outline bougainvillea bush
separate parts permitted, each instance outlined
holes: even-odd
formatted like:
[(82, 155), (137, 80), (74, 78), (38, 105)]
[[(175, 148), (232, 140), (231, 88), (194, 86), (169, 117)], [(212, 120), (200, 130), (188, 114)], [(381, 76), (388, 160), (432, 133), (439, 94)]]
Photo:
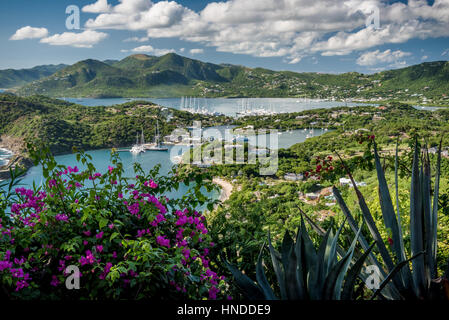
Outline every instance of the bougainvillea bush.
[[(138, 299), (145, 298), (168, 299), (219, 299), (228, 298), (225, 293), (226, 283), (224, 278), (217, 275), (209, 258), (209, 249), (215, 245), (210, 240), (204, 215), (194, 209), (214, 205), (202, 192), (205, 186), (209, 192), (213, 186), (205, 182), (205, 177), (187, 173), (180, 176), (173, 171), (164, 177), (159, 177), (157, 168), (145, 174), (138, 164), (134, 164), (135, 178), (131, 179), (123, 177), (123, 167), (116, 153), (111, 152), (111, 163), (106, 172), (97, 172), (91, 161), (90, 156), (81, 152), (77, 154), (78, 164), (66, 167), (57, 164), (47, 150), (30, 148), (31, 156), (42, 165), (45, 184), (32, 190), (17, 186), (2, 193), (0, 219), (0, 297), (24, 299)], [(182, 182), (197, 181), (191, 184), (188, 192), (180, 198), (170, 199), (164, 195), (177, 190)], [(79, 289), (76, 289), (76, 268), (79, 269)]]

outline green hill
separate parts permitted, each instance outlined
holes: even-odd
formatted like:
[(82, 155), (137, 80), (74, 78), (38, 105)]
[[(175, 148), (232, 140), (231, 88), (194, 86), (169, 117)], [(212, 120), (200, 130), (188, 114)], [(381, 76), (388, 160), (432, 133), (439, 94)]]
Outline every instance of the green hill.
[(84, 60), (60, 70), (50, 76), (37, 80), (22, 87), (17, 93), (24, 95), (41, 94), (56, 97), (66, 96), (77, 97), (171, 97), (187, 95), (209, 97), (298, 97), (338, 99), (357, 98), (361, 100), (381, 101), (390, 100), (449, 105), (449, 62), (445, 61), (430, 62), (395, 70), (391, 70), (369, 75), (353, 72), (341, 74), (308, 73), (297, 73), (289, 71), (274, 71), (261, 68), (249, 68), (242, 66), (223, 64), (219, 65), (183, 57), (174, 53), (170, 53), (159, 57), (142, 54), (132, 55), (117, 62), (107, 59), (107, 63), (94, 60)]
[(49, 76), (54, 73), (63, 68), (68, 66), (63, 64), (57, 65), (46, 65), (38, 66), (28, 69), (24, 69), (16, 70), (12, 69), (0, 70), (0, 88), (11, 88), (21, 86), (33, 81)]

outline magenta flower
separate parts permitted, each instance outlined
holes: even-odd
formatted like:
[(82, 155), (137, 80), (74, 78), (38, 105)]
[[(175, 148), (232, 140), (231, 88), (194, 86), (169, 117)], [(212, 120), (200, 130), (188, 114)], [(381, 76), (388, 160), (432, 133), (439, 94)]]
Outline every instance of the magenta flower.
[(164, 246), (168, 248), (170, 248), (170, 240), (168, 239), (164, 236), (158, 236), (156, 240), (159, 245)]
[(97, 235), (96, 233), (96, 238), (99, 239), (101, 239), (103, 236), (104, 232), (103, 231), (99, 232)]
[(52, 275), (52, 281), (50, 283), (51, 286), (57, 287), (60, 283), (60, 282), (57, 277), (56, 275)]

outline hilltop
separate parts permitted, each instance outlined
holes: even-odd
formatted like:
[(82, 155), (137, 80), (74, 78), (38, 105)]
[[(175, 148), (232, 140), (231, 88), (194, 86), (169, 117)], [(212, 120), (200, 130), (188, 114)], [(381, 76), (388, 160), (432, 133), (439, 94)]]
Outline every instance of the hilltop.
[(32, 82), (21, 88), (18, 93), (22, 95), (42, 94), (55, 97), (67, 96), (77, 97), (173, 97), (187, 95), (209, 97), (297, 97), (343, 99), (349, 98), (361, 101), (366, 100), (376, 101), (397, 100), (415, 103), (428, 103), (449, 105), (449, 61), (428, 62), (400, 69), (390, 70), (368, 75), (355, 72), (341, 74), (305, 73), (297, 73), (289, 71), (276, 71), (260, 68), (250, 68), (236, 65), (208, 63), (180, 56), (173, 52), (159, 57), (142, 54), (132, 55), (119, 61), (108, 60), (104, 62), (90, 59), (81, 61), (61, 69), (51, 75)]
[(57, 65), (42, 65), (27, 69), (22, 69), (16, 70), (12, 69), (0, 70), (0, 88), (11, 88), (15, 87), (22, 86), (28, 83), (51, 75), (63, 68), (68, 66), (64, 64), (59, 64)]

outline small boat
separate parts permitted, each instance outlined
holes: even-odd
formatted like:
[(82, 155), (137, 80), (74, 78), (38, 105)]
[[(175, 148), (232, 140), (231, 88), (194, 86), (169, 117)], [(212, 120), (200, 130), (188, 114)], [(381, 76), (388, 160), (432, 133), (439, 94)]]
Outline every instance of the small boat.
[(141, 134), (141, 140), (139, 144), (139, 137), (137, 133), (136, 139), (136, 143), (130, 150), (131, 153), (136, 154), (144, 153), (145, 152), (144, 141), (143, 128)]

